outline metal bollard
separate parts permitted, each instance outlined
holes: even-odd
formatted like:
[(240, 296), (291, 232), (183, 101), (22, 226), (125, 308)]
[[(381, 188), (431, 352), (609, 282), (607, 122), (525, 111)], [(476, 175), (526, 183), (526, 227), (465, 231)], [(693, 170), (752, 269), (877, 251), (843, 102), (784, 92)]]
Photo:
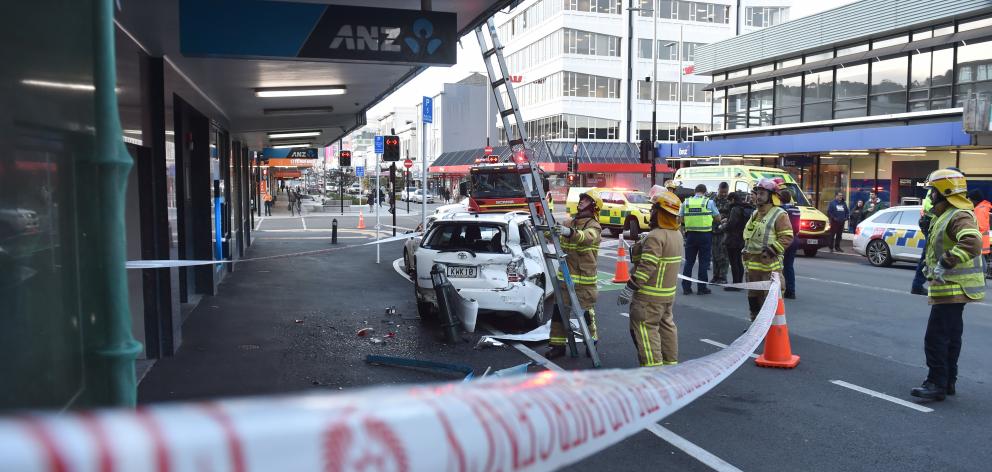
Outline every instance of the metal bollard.
[(337, 237), (338, 226), (338, 222), (336, 218), (332, 220), (332, 239), (331, 244), (338, 244)]

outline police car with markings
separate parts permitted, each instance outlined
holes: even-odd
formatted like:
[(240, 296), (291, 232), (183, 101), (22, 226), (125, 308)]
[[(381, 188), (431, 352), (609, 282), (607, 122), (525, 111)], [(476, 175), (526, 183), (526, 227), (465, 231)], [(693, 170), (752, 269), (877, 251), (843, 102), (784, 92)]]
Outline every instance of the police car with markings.
[(855, 252), (866, 257), (869, 263), (874, 266), (889, 266), (896, 261), (917, 263), (923, 255), (926, 239), (918, 224), (923, 206), (917, 205), (910, 206), (896, 206), (879, 211), (858, 225), (855, 231), (854, 248)]

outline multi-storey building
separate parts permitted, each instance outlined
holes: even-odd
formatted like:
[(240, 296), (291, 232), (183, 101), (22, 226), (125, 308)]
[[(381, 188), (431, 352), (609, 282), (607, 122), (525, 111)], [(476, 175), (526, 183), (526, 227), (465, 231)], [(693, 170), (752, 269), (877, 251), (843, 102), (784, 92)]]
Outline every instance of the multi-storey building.
[[(528, 136), (533, 139), (586, 139), (631, 141), (650, 138), (652, 107), (651, 79), (653, 74), (654, 54), (658, 55), (656, 86), (658, 92), (657, 117), (658, 141), (675, 140), (679, 115), (689, 140), (697, 132), (710, 131), (710, 92), (703, 89), (710, 83), (709, 77), (691, 74), (697, 47), (786, 21), (791, 0), (719, 0), (697, 1), (663, 0), (525, 0), (508, 13), (497, 16), (497, 24), (509, 71), (513, 78)], [(679, 96), (679, 58), (690, 73), (682, 76), (681, 101)], [(657, 27), (657, 43), (653, 45), (655, 23)], [(631, 52), (636, 59), (630, 64), (628, 58)]]
[(920, 185), (934, 169), (956, 166), (969, 176), (969, 186), (992, 194), (992, 137), (963, 131), (963, 106), (977, 94), (992, 96), (992, 4), (986, 1), (946, 0), (941, 2), (866, 0), (701, 48), (697, 53), (696, 73), (712, 77), (712, 130), (698, 134), (707, 140), (671, 145), (672, 165), (739, 162), (779, 166), (792, 172), (815, 204), (824, 210), (836, 191), (846, 195), (849, 201), (867, 200), (872, 191), (890, 205), (918, 201), (926, 192)]

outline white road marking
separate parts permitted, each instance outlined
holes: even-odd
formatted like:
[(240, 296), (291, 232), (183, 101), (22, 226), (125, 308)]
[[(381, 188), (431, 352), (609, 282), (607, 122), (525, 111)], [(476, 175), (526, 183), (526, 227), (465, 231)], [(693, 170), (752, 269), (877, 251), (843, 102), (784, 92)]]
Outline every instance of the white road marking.
[(265, 219), (265, 217), (260, 217), (254, 229), (256, 231), (258, 231), (262, 223)]
[(646, 429), (654, 434), (697, 460), (707, 466), (718, 472), (741, 472), (741, 470), (666, 428), (658, 424), (653, 424)]
[[(259, 239), (270, 240), (330, 240), (334, 237), (330, 236), (320, 236), (298, 237), (287, 237), (265, 236), (260, 236)], [(370, 238), (366, 235), (364, 236), (338, 236), (338, 239), (360, 239), (365, 240)]]
[[(722, 348), (726, 348), (729, 346), (728, 345), (709, 339), (704, 338), (699, 341), (709, 344)], [(756, 354), (752, 353), (751, 352), (750, 357), (755, 358), (760, 357)]]
[(911, 402), (910, 402), (882, 393), (839, 380), (830, 380), (831, 383), (843, 387), (877, 398), (884, 400), (906, 407), (922, 412), (927, 413), (934, 411), (933, 409)]
[(394, 270), (410, 283), (414, 282), (411, 276), (404, 271), (403, 266), (403, 259), (402, 257), (393, 261), (392, 265), (393, 265)]
[[(796, 275), (797, 278), (805, 279), (818, 282), (835, 284), (840, 285), (856, 287), (873, 291), (883, 291), (898, 294), (915, 296), (917, 295), (911, 295), (908, 290), (900, 290), (853, 283), (826, 279), (823, 279), (805, 276)], [(981, 302), (974, 302), (971, 304), (982, 306), (992, 306), (992, 304)]]
[(303, 228), (304, 231), (307, 231), (307, 226), (305, 220), (305, 218), (301, 216), (300, 218)]
[[(682, 437), (658, 424), (653, 424), (646, 429), (703, 464), (719, 472), (741, 472), (739, 469)], [(504, 341), (513, 347), (540, 366), (552, 371), (564, 372), (566, 370), (519, 342)], [(393, 269), (409, 282), (413, 283), (412, 278), (402, 270), (403, 258), (399, 258), (393, 261)], [(480, 323), (479, 327), (497, 336), (505, 334), (504, 333), (484, 323)]]

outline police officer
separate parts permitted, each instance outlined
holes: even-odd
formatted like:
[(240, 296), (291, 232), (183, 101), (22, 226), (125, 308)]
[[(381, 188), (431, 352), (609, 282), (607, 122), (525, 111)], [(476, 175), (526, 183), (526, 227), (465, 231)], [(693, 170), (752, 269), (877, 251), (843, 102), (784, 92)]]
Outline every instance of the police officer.
[[(563, 251), (566, 255), (566, 263), (574, 285), (577, 298), (585, 317), (591, 338), (595, 342), (598, 338), (596, 323), (595, 308), (598, 294), (597, 285), (597, 261), (602, 229), (598, 221), (598, 215), (603, 206), (602, 199), (596, 190), (590, 189), (580, 195), (575, 218), (563, 225), (558, 225), (555, 229), (561, 236), (560, 242)], [(565, 354), (565, 345), (567, 338), (566, 326), (562, 320), (556, 319), (552, 321), (548, 352), (544, 355), (551, 360)], [(560, 288), (564, 293), (563, 273), (559, 272), (558, 277)]]
[(967, 183), (963, 174), (955, 170), (941, 169), (932, 173), (928, 179), (929, 195), (933, 205), (931, 211), (934, 218), (931, 224), (929, 234), (930, 241), (925, 250), (925, 273), (929, 282), (928, 293), (931, 310), (924, 341), (926, 361), (929, 371), (926, 379), (920, 387), (912, 389), (911, 395), (938, 401), (956, 393), (957, 364), (962, 342), (964, 304), (984, 300), (985, 284), (981, 254), (982, 240), (973, 210), (973, 203), (967, 199)]
[(642, 240), (634, 244), (631, 253), (634, 264), (633, 276), (622, 291), (618, 300), (619, 305), (630, 304), (630, 329), (641, 367), (678, 364), (678, 349), (677, 330), (673, 316), (673, 308), (677, 287), (678, 270), (683, 254), (683, 243), (677, 218), (681, 204), (676, 194), (655, 185), (649, 193), (649, 198), (652, 204), (649, 225), (652, 229)]
[[(698, 277), (697, 291), (701, 295), (710, 294), (711, 290), (706, 285), (707, 278), (712, 248), (712, 234), (714, 218), (719, 213), (713, 201), (706, 194), (706, 185), (700, 184), (695, 187), (695, 195), (686, 199), (680, 209), (680, 215), (685, 231), (685, 254), (686, 260), (683, 273), (686, 277), (692, 276), (692, 269), (698, 257), (699, 262)], [(693, 293), (691, 281), (683, 280), (682, 285), (684, 294), (688, 295)]]
[(729, 193), (729, 184), (726, 182), (721, 182), (718, 187), (718, 191), (713, 200), (719, 214), (714, 220), (714, 225), (712, 241), (712, 251), (713, 269), (714, 273), (711, 282), (716, 283), (727, 283), (727, 276), (729, 269), (729, 259), (727, 254), (726, 241), (726, 234), (720, 225), (728, 218), (731, 205)]
[[(773, 272), (781, 274), (783, 267), (783, 254), (793, 241), (793, 228), (787, 212), (779, 207), (781, 203), (778, 196), (779, 183), (771, 179), (763, 178), (757, 182), (752, 191), (756, 207), (744, 229), (745, 246), (742, 255), (748, 282), (766, 281), (771, 280)], [(756, 318), (767, 295), (767, 291), (759, 290), (748, 290), (748, 299), (751, 322)]]

